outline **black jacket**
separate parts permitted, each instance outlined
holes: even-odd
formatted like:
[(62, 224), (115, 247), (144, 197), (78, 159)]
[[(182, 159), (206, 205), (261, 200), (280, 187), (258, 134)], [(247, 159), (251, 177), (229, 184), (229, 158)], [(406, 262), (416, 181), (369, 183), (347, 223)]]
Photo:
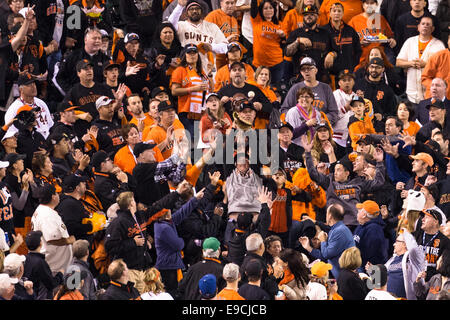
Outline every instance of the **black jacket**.
[(332, 26), (331, 21), (326, 25), (322, 28), (329, 32), (332, 38), (331, 45), (331, 50), (337, 53), (337, 57), (335, 59), (332, 67), (330, 71), (333, 75), (338, 75), (341, 70), (347, 69), (351, 72), (353, 71), (359, 60), (362, 53), (359, 37), (357, 33), (353, 28), (343, 22), (339, 30), (337, 30)]
[(83, 48), (71, 52), (68, 56), (64, 58), (60, 64), (59, 71), (56, 77), (57, 82), (64, 91), (68, 93), (73, 86), (80, 81), (79, 80), (76, 70), (76, 66), (77, 62), (83, 59), (87, 59), (92, 63), (94, 72), (94, 82), (99, 83), (103, 83), (104, 78), (103, 73), (103, 65), (107, 63), (111, 59), (101, 51), (91, 57)]
[(20, 154), (26, 154), (25, 164), (24, 162), (26, 168), (31, 168), (33, 153), (37, 151), (40, 148), (46, 149), (47, 145), (45, 139), (34, 127), (32, 131), (26, 130), (20, 130), (18, 135), (16, 152)]
[(111, 174), (104, 173), (98, 172), (94, 172), (95, 181), (94, 184), (94, 191), (97, 196), (102, 204), (105, 213), (110, 206), (116, 202), (116, 198), (120, 192), (125, 191), (129, 191), (130, 189), (128, 183), (122, 183), (117, 179), (115, 175)]
[(157, 163), (138, 163), (133, 170), (133, 176), (136, 182), (136, 190), (135, 199), (137, 203), (141, 203), (147, 206), (152, 204), (170, 192), (170, 190), (167, 181), (155, 182), (154, 177)]
[(102, 294), (99, 300), (139, 300), (140, 296), (138, 290), (134, 287), (134, 283), (129, 281), (126, 285), (112, 281), (111, 281), (109, 285), (104, 294)]
[(341, 269), (337, 280), (338, 290), (338, 294), (342, 296), (343, 300), (364, 300), (368, 292), (367, 286), (365, 282), (359, 278), (358, 274), (354, 272), (347, 269)]
[(89, 212), (85, 209), (81, 201), (76, 199), (71, 196), (63, 193), (60, 197), (60, 201), (58, 205), (55, 209), (61, 217), (63, 221), (67, 228), (69, 235), (73, 235), (77, 239), (83, 239), (87, 240), (91, 242), (93, 237), (90, 233), (89, 235), (88, 232), (92, 231), (92, 224), (88, 223), (83, 225), (82, 220), (85, 218), (89, 218), (90, 216)]
[(296, 41), (297, 37), (304, 37), (309, 39), (312, 44), (312, 48), (306, 49), (301, 45), (292, 57), (293, 66), (294, 70), (293, 71), (295, 75), (299, 74), (300, 68), (299, 70), (300, 60), (304, 57), (311, 57), (315, 62), (318, 69), (317, 80), (323, 82), (327, 82), (328, 72), (324, 66), (324, 61), (326, 56), (332, 49), (332, 34), (327, 30), (317, 25), (313, 30), (305, 26), (296, 29), (290, 33), (286, 43), (286, 47)]
[(179, 284), (178, 289), (179, 298), (186, 300), (200, 300), (201, 296), (198, 285), (199, 281), (204, 275), (209, 274), (215, 274), (217, 281), (217, 288), (218, 292), (222, 290), (226, 285), (226, 282), (222, 276), (223, 268), (222, 261), (215, 259), (206, 258), (190, 267), (187, 272), (183, 277)]
[(57, 286), (63, 282), (63, 275), (60, 271), (54, 276), (53, 276), (49, 266), (45, 259), (45, 255), (40, 253), (34, 252), (30, 252), (26, 255), (26, 259), (24, 265), (24, 276), (33, 282), (33, 287), (35, 294), (35, 299), (38, 300), (53, 299), (53, 291)]
[(117, 210), (117, 216), (106, 229), (105, 248), (112, 260), (122, 258), (130, 269), (144, 270), (150, 267), (153, 261), (148, 251), (149, 249), (146, 243), (142, 246), (137, 246), (134, 237), (141, 234), (147, 240), (148, 233), (149, 219), (155, 214), (164, 208), (170, 209), (179, 197), (178, 192), (173, 192), (157, 202), (145, 211), (137, 211), (135, 214), (136, 221), (129, 210)]
[(248, 253), (245, 257), (242, 265), (240, 269), (241, 277), (241, 283), (248, 283), (247, 277), (245, 273), (246, 267), (249, 262), (254, 259), (258, 260), (261, 264), (263, 272), (261, 279), (261, 283), (260, 287), (266, 291), (273, 300), (278, 291), (278, 287), (276, 279), (271, 272), (269, 274), (269, 267), (266, 263), (263, 257), (253, 253)]
[(98, 128), (97, 141), (99, 146), (99, 150), (103, 150), (113, 159), (117, 151), (126, 145), (122, 136), (121, 128), (121, 124), (114, 120), (110, 121), (98, 119), (92, 122), (91, 126), (95, 126)]

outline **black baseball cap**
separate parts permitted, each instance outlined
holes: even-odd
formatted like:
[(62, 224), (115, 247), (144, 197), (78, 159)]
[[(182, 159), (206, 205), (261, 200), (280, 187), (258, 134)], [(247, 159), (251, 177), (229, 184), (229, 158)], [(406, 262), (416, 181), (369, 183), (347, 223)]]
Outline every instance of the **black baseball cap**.
[(49, 148), (51, 148), (57, 144), (62, 140), (65, 139), (69, 140), (69, 136), (65, 133), (53, 132), (52, 135), (51, 133), (47, 139), (47, 142), (49, 146)]
[(27, 233), (25, 239), (25, 243), (29, 250), (34, 250), (38, 248), (41, 243), (41, 239), (42, 235), (43, 235), (41, 231), (37, 230), (38, 231), (31, 231)]
[(95, 168), (99, 168), (102, 162), (103, 162), (109, 158), (109, 156), (105, 151), (101, 150), (100, 150), (93, 155), (91, 159), (91, 165)]
[(247, 230), (250, 226), (252, 223), (253, 218), (253, 214), (249, 212), (243, 212), (239, 214), (237, 218), (237, 227), (240, 229)]
[(16, 162), (19, 160), (22, 160), (26, 158), (26, 155), (22, 154), (12, 153), (8, 153), (3, 160), (9, 162), (9, 166), (11, 166)]
[(322, 128), (327, 128), (325, 129), (331, 130), (331, 129), (327, 122), (325, 121), (318, 123), (315, 128), (316, 131)]
[(302, 15), (309, 14), (318, 14), (318, 10), (317, 6), (313, 5), (306, 5), (308, 6), (304, 6), (302, 11)]
[(237, 108), (237, 111), (240, 112), (247, 108), (251, 109), (255, 111), (257, 111), (252, 101), (245, 100), (241, 102), (240, 103)]
[(346, 170), (351, 173), (353, 169), (353, 164), (347, 157), (343, 157), (337, 161), (337, 164), (339, 164), (343, 165)]
[(228, 44), (227, 47), (227, 52), (229, 52), (234, 48), (239, 48), (237, 49), (241, 50), (241, 48), (239, 44), (240, 43), (234, 42), (232, 42)]
[(63, 112), (73, 110), (77, 108), (77, 106), (74, 106), (72, 102), (70, 101), (61, 101), (57, 106), (57, 112)]
[(185, 51), (186, 53), (193, 52), (198, 52), (198, 48), (195, 44), (189, 43), (191, 44), (187, 44), (185, 47)]
[(143, 142), (139, 142), (141, 143), (136, 144), (133, 151), (135, 157), (138, 158), (140, 154), (147, 150), (152, 149), (157, 145), (155, 144), (154, 144)]
[(300, 62), (300, 68), (305, 65), (308, 65), (316, 67), (316, 64), (314, 60), (310, 57), (304, 57)]
[(231, 63), (230, 68), (230, 70), (234, 68), (234, 66), (238, 65), (239, 66), (243, 69), (245, 70), (245, 66), (243, 62), (239, 61), (233, 61), (235, 62)]
[(377, 65), (384, 67), (385, 66), (384, 63), (383, 59), (382, 59), (378, 57), (373, 57), (375, 58), (370, 59), (369, 64), (370, 65), (374, 64)]
[(93, 66), (92, 62), (86, 59), (81, 59), (83, 60), (78, 61), (76, 65), (76, 69), (78, 73), (79, 72), (89, 66), (93, 67)]
[(175, 106), (168, 100), (166, 101), (162, 101), (158, 106), (158, 112), (165, 111), (171, 109), (175, 109)]
[(151, 92), (151, 97), (154, 98), (159, 94), (163, 92), (168, 94), (168, 93), (165, 87), (161, 86), (159, 86), (154, 88), (153, 88)]
[(138, 34), (134, 33), (130, 33), (126, 34), (126, 35), (124, 39), (124, 43), (126, 44), (134, 40), (135, 40), (139, 41), (140, 39)]
[(84, 182), (88, 181), (89, 178), (88, 177), (75, 174), (70, 174), (63, 178), (62, 186), (65, 193), (66, 192), (73, 192), (78, 185), (82, 182)]
[(365, 100), (361, 97), (357, 95), (355, 95), (351, 101), (350, 104), (352, 107), (355, 102), (360, 102), (364, 104), (365, 104)]
[(369, 137), (371, 136), (365, 135), (363, 136), (361, 136), (356, 143), (356, 144), (360, 144), (362, 143), (366, 145), (372, 144), (373, 143), (371, 138)]
[(280, 131), (283, 128), (287, 128), (292, 132), (294, 132), (294, 128), (287, 122), (283, 123), (282, 124), (279, 128)]
[(18, 78), (17, 83), (18, 86), (27, 85), (28, 85), (35, 82), (36, 81), (34, 77), (31, 74), (27, 73), (23, 73), (25, 74), (21, 74)]
[(105, 71), (112, 68), (119, 68), (120, 66), (119, 64), (114, 62), (113, 60), (109, 60), (109, 61), (105, 63), (103, 67), (103, 71)]
[(427, 215), (435, 219), (439, 222), (439, 225), (443, 224), (442, 223), (442, 216), (437, 210), (431, 209), (421, 210), (421, 216)]
[(433, 106), (434, 107), (441, 109), (446, 109), (445, 105), (444, 105), (443, 101), (442, 101), (438, 99), (432, 99), (428, 105), (427, 104), (426, 109), (428, 109)]
[(355, 74), (349, 70), (347, 69), (343, 69), (345, 70), (340, 71), (338, 75), (338, 78), (339, 80), (345, 77), (345, 76), (349, 76), (353, 78), (354, 80), (355, 78)]

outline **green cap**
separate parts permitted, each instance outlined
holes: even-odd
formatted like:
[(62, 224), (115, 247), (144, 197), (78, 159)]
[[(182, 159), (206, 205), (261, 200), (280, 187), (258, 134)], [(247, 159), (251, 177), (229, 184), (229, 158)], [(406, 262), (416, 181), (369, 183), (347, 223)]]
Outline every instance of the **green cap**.
[(215, 251), (219, 250), (220, 246), (220, 242), (214, 237), (210, 237), (206, 239), (205, 239), (203, 243), (203, 248), (204, 250), (209, 249), (211, 249)]

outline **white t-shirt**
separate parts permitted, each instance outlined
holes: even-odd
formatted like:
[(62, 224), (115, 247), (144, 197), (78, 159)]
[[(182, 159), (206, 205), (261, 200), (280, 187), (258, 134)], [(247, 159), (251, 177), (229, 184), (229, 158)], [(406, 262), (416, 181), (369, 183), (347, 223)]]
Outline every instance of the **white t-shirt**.
[(366, 300), (398, 300), (393, 296), (388, 292), (383, 290), (382, 290), (372, 289), (367, 295), (365, 299)]
[[(30, 106), (33, 108), (38, 106), (40, 110), (37, 114), (36, 118), (37, 122), (36, 126), (36, 130), (43, 135), (46, 140), (50, 132), (50, 128), (54, 125), (53, 119), (48, 107), (44, 101), (38, 98), (34, 98), (34, 103)], [(26, 104), (21, 98), (17, 98), (9, 107), (5, 114), (5, 123), (7, 123), (13, 119), (17, 115), (17, 110)], [(7, 133), (12, 135), (19, 131), (14, 125), (11, 125), (8, 130)]]
[(141, 299), (144, 300), (174, 300), (172, 296), (168, 293), (167, 292), (163, 292), (156, 294), (155, 294), (151, 292), (146, 292), (141, 295)]
[(43, 237), (41, 253), (45, 254), (45, 259), (54, 274), (62, 269), (66, 270), (72, 259), (72, 245), (57, 246), (48, 244), (48, 241), (61, 239), (62, 238), (68, 238), (69, 236), (67, 229), (61, 218), (57, 212), (49, 207), (41, 204), (36, 209), (31, 219), (33, 232), (38, 230), (42, 232)]

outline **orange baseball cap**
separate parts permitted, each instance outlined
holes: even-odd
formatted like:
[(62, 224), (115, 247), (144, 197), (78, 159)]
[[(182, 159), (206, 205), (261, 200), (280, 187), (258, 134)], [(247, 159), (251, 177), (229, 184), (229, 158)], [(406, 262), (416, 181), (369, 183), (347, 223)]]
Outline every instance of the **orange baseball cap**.
[(311, 273), (316, 276), (320, 278), (321, 278), (327, 275), (328, 273), (328, 271), (332, 270), (333, 266), (331, 264), (323, 262), (324, 261), (320, 261), (315, 263), (314, 264), (311, 268)]
[(359, 209), (364, 209), (369, 215), (374, 216), (374, 217), (379, 215), (380, 214), (380, 210), (379, 206), (376, 202), (371, 200), (368, 200), (361, 203), (356, 204), (356, 208)]
[(18, 109), (16, 114), (18, 114), (23, 111), (31, 111), (34, 109), (30, 106), (28, 105), (24, 105)]
[(434, 165), (434, 161), (431, 155), (427, 153), (422, 152), (415, 155), (410, 155), (409, 157), (414, 160), (421, 160), (427, 164), (427, 165), (431, 167)]

